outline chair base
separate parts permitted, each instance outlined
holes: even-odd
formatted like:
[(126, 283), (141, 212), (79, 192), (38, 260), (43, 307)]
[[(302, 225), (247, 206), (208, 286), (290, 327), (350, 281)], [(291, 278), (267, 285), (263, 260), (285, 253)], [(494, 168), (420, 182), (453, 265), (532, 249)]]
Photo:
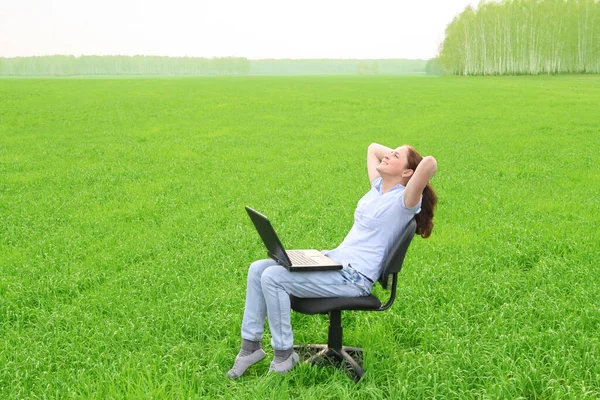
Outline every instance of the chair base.
[(295, 345), (294, 349), (301, 355), (309, 354), (310, 356), (303, 362), (318, 366), (329, 365), (338, 368), (345, 369), (347, 375), (357, 383), (361, 380), (365, 372), (357, 359), (362, 361), (362, 348), (343, 346), (339, 349), (332, 348), (327, 345)]

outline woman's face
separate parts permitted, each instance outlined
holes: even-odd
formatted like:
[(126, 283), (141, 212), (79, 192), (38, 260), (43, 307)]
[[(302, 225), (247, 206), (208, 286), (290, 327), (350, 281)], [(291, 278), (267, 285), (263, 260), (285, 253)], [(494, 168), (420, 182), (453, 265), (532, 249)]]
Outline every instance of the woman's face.
[(408, 156), (408, 147), (402, 146), (393, 150), (384, 157), (377, 168), (377, 171), (381, 174), (385, 174), (393, 176), (402, 176), (407, 171), (413, 171), (406, 168), (408, 161), (407, 154)]

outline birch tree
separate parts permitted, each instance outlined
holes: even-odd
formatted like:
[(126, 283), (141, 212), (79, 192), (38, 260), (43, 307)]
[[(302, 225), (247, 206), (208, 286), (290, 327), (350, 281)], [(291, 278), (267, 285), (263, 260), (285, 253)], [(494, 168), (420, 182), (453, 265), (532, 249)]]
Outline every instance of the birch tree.
[(441, 47), (440, 58), (445, 70), (454, 74), (465, 75), (567, 73), (600, 73), (600, 0), (503, 0), (501, 1), (482, 1), (475, 9), (468, 7), (447, 26), (445, 39)]

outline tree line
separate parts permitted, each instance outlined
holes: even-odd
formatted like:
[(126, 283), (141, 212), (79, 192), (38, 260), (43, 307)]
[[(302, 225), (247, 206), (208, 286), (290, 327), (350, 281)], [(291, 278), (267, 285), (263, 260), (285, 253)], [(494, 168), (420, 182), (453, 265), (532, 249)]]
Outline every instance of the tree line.
[(439, 59), (446, 73), (461, 75), (497, 75), (579, 73), (600, 73), (600, 0), (505, 0), (493, 2), (483, 0), (476, 9), (469, 6), (447, 26), (445, 39), (440, 52)]
[(360, 59), (262, 59), (262, 60), (251, 60), (251, 74), (262, 75), (315, 75), (319, 74), (338, 75), (369, 75), (420, 74), (424, 73), (427, 60), (395, 59), (370, 59), (366, 60)]
[(59, 55), (52, 56), (4, 58), (0, 58), (0, 75), (7, 76), (61, 76), (84, 75), (247, 75), (250, 70), (250, 62), (245, 58), (230, 57), (222, 58), (165, 57), (155, 56), (83, 56), (79, 57)]
[(86, 75), (247, 75), (355, 74), (402, 74), (421, 73), (425, 71), (426, 60), (387, 59), (383, 60), (321, 59), (294, 60), (290, 59), (272, 59), (254, 60), (238, 57), (212, 58), (141, 56), (75, 56), (53, 55), (55, 56), (0, 58), (0, 76), (63, 76)]

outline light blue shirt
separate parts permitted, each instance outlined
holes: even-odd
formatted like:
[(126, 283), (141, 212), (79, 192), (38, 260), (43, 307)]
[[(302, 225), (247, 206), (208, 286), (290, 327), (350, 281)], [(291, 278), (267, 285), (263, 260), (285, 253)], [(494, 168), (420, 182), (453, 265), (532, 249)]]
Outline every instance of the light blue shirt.
[(383, 264), (389, 252), (396, 242), (400, 235), (414, 215), (420, 212), (422, 197), (414, 208), (406, 208), (404, 201), (405, 186), (398, 184), (386, 193), (382, 195), (382, 178), (380, 177), (373, 181), (372, 189), (359, 200), (354, 216), (353, 226), (341, 244), (335, 249), (324, 254), (343, 265), (351, 265), (354, 269), (374, 282), (378, 280), (380, 275)]

